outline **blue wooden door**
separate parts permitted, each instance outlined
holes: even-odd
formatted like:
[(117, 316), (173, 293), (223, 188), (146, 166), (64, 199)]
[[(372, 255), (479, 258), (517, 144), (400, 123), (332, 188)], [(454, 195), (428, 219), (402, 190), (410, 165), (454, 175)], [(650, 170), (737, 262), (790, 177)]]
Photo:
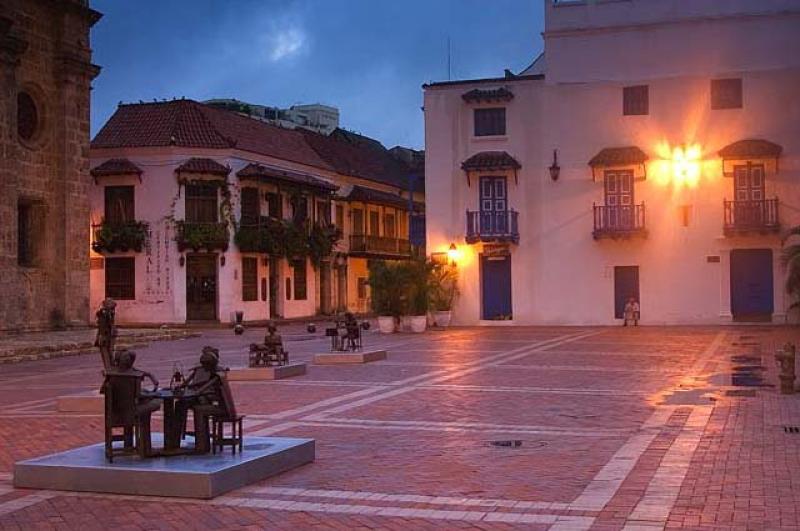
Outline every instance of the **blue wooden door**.
[(614, 268), (614, 298), (615, 318), (620, 319), (624, 318), (624, 307), (629, 298), (633, 298), (641, 304), (639, 297), (639, 270), (638, 266), (619, 266)]
[(508, 209), (507, 186), (506, 177), (487, 177), (485, 176), (480, 178), (480, 232), (482, 235), (505, 234), (508, 232), (507, 215)]
[(482, 318), (488, 320), (508, 317), (511, 318), (512, 314), (511, 283), (511, 256), (481, 256), (482, 297)]
[(772, 249), (742, 249), (731, 251), (730, 262), (731, 302), (731, 312), (734, 318), (740, 320), (768, 320), (774, 311), (773, 290), (773, 262)]

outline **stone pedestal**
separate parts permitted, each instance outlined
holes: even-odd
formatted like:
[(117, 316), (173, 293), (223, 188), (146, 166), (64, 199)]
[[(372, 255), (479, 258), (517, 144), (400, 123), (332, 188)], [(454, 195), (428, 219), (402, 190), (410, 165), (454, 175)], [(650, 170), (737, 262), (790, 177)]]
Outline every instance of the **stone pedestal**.
[[(212, 454), (146, 458), (135, 456), (115, 456), (113, 464), (106, 460), (102, 443), (15, 463), (14, 468), (14, 487), (25, 488), (138, 495), (164, 496), (208, 499), (314, 461), (315, 457), (315, 440), (309, 439), (270, 437), (245, 437), (243, 452), (233, 455), (228, 447), (222, 453)], [(153, 446), (160, 446), (163, 439), (161, 434), (153, 434)]]
[(91, 413), (104, 414), (104, 396), (96, 391), (93, 393), (59, 396), (57, 399), (57, 411), (65, 413)]
[(283, 366), (248, 368), (231, 368), (228, 372), (228, 381), (246, 381), (277, 380), (306, 374), (306, 363), (292, 363)]
[(314, 363), (318, 365), (335, 365), (362, 364), (377, 361), (384, 360), (388, 357), (386, 350), (372, 350), (374, 351), (352, 352), (334, 352), (318, 354), (314, 355)]

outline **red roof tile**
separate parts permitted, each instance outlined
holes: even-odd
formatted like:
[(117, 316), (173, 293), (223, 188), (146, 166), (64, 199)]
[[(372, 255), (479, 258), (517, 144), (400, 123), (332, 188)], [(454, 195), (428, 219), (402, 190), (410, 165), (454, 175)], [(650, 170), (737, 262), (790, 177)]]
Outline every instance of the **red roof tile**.
[(765, 140), (753, 139), (748, 139), (735, 142), (721, 149), (718, 153), (723, 159), (736, 160), (764, 158), (778, 158), (782, 152), (782, 146)]
[(125, 158), (113, 158), (107, 160), (89, 171), (94, 178), (105, 176), (118, 175), (130, 175), (132, 174), (141, 175), (142, 171), (141, 169), (129, 160)]
[(235, 174), (241, 179), (248, 179), (269, 181), (274, 180), (281, 181), (292, 184), (297, 184), (327, 191), (335, 191), (338, 187), (329, 182), (301, 172), (290, 171), (266, 166), (254, 163), (250, 163)]
[(309, 131), (303, 132), (308, 143), (320, 157), (330, 164), (337, 172), (346, 175), (391, 185), (403, 189), (407, 189), (409, 185), (408, 177), (411, 172), (410, 168), (395, 157), (376, 140), (338, 129), (329, 136), (326, 136)]
[(210, 158), (191, 158), (176, 168), (176, 172), (181, 173), (199, 173), (226, 176), (230, 173), (231, 169)]
[(466, 160), (461, 165), (462, 169), (466, 171), (481, 170), (496, 170), (517, 169), (521, 168), (521, 164), (509, 154), (504, 151), (487, 151), (477, 153)]
[(646, 153), (636, 146), (628, 146), (626, 147), (604, 148), (599, 152), (589, 161), (589, 165), (593, 167), (604, 166), (621, 166), (638, 164), (642, 164), (648, 160)]
[(173, 146), (192, 148), (221, 149), (237, 149), (324, 169), (332, 169), (306, 142), (302, 132), (278, 127), (228, 111), (211, 107), (191, 100), (173, 100), (175, 101), (120, 105), (114, 114), (95, 137), (91, 144), (92, 148), (148, 147)]

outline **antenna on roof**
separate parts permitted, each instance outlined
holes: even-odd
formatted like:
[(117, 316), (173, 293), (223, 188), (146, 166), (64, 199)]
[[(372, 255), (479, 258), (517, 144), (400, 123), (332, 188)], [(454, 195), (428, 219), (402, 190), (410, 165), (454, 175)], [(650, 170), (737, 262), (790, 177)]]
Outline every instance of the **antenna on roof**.
[(451, 79), (451, 40), (449, 35), (448, 34), (447, 41), (447, 78), (449, 82)]

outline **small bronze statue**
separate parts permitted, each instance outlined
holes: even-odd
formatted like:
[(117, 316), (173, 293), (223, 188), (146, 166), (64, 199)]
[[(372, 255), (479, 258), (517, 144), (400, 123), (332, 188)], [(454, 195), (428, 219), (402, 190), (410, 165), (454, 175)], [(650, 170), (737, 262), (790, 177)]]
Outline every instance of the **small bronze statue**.
[(195, 453), (208, 453), (210, 449), (210, 434), (208, 417), (217, 413), (220, 407), (222, 382), (220, 376), (219, 357), (219, 350), (209, 346), (205, 346), (200, 357), (200, 365), (193, 368), (181, 387), (194, 391), (195, 398), (185, 398), (178, 402), (176, 409), (180, 425), (185, 426), (188, 408), (193, 410), (194, 423)]
[(116, 302), (110, 298), (106, 298), (102, 303), (100, 308), (96, 313), (97, 333), (95, 342), (95, 346), (99, 348), (104, 370), (108, 370), (116, 366), (115, 351), (115, 343), (118, 333), (115, 324), (115, 314)]
[(281, 365), (288, 363), (288, 352), (283, 348), (282, 337), (277, 332), (277, 327), (273, 321), (267, 322), (267, 329), (268, 333), (265, 337), (263, 344), (250, 344), (249, 367), (255, 367)]
[(360, 341), (361, 337), (359, 324), (351, 312), (346, 312), (344, 315), (345, 319), (344, 322), (346, 346), (343, 345), (347, 350), (354, 351), (361, 348), (361, 343)]

